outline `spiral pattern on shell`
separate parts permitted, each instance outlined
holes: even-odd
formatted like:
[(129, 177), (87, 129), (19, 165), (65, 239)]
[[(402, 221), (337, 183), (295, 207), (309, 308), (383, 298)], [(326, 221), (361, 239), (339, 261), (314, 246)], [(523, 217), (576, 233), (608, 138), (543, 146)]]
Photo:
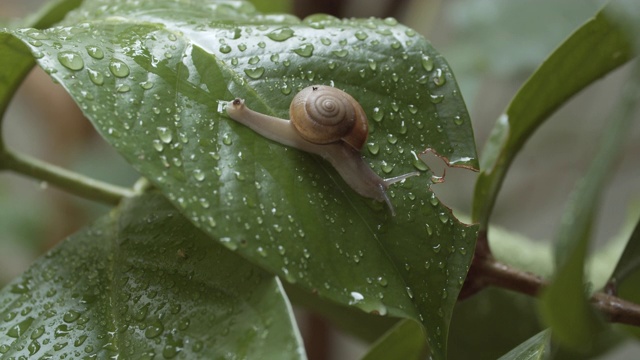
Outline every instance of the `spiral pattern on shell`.
[(348, 94), (338, 89), (327, 86), (311, 86), (304, 89), (295, 96), (290, 106), (291, 120), (295, 128), (307, 141), (318, 144), (326, 144), (342, 140), (354, 148), (359, 150), (364, 143), (368, 134), (368, 124), (364, 111), (357, 101)]

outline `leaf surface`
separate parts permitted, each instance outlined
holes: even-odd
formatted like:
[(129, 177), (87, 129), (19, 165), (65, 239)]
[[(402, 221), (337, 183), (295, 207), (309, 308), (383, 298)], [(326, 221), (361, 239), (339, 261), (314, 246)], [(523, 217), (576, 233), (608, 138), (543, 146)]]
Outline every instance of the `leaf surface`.
[(219, 358), (232, 354), (245, 358), (268, 358), (305, 359), (303, 347), (288, 304), (278, 279), (245, 261), (210, 239), (176, 211), (162, 196), (156, 194), (134, 198), (93, 225), (66, 240), (34, 264), (27, 272), (0, 291), (0, 358), (129, 358), (133, 359), (172, 358)]
[[(104, 137), (198, 227), (245, 258), (321, 296), (377, 314), (410, 317), (424, 324), (437, 357), (444, 357), (450, 313), (469, 266), (477, 229), (460, 223), (430, 190), (429, 170), (416, 156), (430, 148), (455, 166), (477, 167), (475, 148), (469, 116), (448, 64), (425, 39), (391, 19), (341, 20), (318, 14), (302, 21), (288, 15), (260, 15), (248, 3), (237, 1), (187, 3), (167, 0), (133, 5), (123, 1), (88, 1), (61, 26), (47, 31), (40, 47), (29, 44), (29, 30), (17, 30), (12, 33), (28, 45), (44, 69), (67, 90)], [(297, 90), (312, 84), (328, 84), (344, 89), (360, 101), (370, 120), (370, 134), (363, 152), (366, 161), (383, 178), (418, 170), (424, 174), (392, 187), (389, 192), (398, 215), (392, 218), (383, 204), (357, 195), (324, 160), (265, 139), (219, 112), (219, 102), (241, 97), (255, 111), (286, 118), (290, 101)]]

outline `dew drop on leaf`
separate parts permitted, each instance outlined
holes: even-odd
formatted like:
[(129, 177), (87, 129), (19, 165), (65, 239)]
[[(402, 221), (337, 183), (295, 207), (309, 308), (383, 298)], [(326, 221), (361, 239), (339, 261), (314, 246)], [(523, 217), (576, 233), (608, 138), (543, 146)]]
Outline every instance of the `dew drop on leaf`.
[(91, 57), (99, 60), (104, 58), (104, 52), (99, 47), (91, 45), (87, 45), (86, 48), (87, 52)]
[(61, 65), (71, 70), (77, 71), (82, 69), (84, 66), (84, 62), (79, 54), (71, 51), (63, 51), (58, 53), (57, 57)]
[(295, 32), (291, 29), (286, 27), (284, 28), (277, 29), (267, 34), (268, 38), (275, 41), (281, 42), (293, 37), (294, 33)]
[(127, 77), (130, 73), (130, 69), (129, 68), (125, 63), (120, 60), (116, 59), (112, 59), (109, 64), (109, 69), (114, 76), (121, 78)]
[(304, 44), (301, 46), (293, 50), (295, 53), (303, 57), (309, 57), (313, 54), (314, 48), (315, 47), (311, 44)]
[(255, 67), (253, 68), (248, 68), (244, 70), (245, 74), (248, 76), (252, 79), (259, 79), (264, 74), (265, 70), (265, 68), (263, 67)]

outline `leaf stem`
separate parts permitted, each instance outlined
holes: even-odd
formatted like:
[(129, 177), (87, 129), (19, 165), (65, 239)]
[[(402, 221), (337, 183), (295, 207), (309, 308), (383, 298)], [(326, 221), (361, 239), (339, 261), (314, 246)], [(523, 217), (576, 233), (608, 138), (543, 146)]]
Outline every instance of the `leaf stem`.
[[(459, 297), (459, 301), (465, 299), (487, 287), (494, 286), (536, 297), (549, 284), (546, 280), (537, 275), (514, 268), (495, 259), (489, 250), (485, 232), (480, 232), (475, 255), (465, 283)], [(606, 317), (609, 322), (636, 326), (640, 326), (640, 305), (622, 299), (614, 295), (603, 292), (595, 292), (590, 299), (591, 304)]]
[(0, 170), (10, 170), (25, 176), (49, 183), (68, 192), (81, 197), (111, 205), (116, 205), (125, 197), (130, 197), (135, 194), (131, 189), (119, 187), (108, 183), (93, 179), (23, 154), (16, 153), (5, 148), (0, 148)]

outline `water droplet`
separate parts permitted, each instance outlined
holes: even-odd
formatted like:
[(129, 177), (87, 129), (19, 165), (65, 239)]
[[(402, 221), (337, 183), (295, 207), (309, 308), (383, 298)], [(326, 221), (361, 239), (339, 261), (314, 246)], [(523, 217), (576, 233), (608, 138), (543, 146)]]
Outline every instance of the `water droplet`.
[(435, 70), (435, 73), (433, 77), (433, 81), (436, 86), (441, 86), (445, 84), (446, 80), (444, 72), (443, 73), (442, 69), (439, 68)]
[(362, 41), (368, 38), (368, 34), (363, 31), (359, 31), (361, 30), (357, 31), (356, 30), (355, 36), (358, 40)]
[(244, 70), (245, 74), (251, 78), (254, 79), (258, 79), (264, 74), (265, 70), (265, 68), (263, 67), (255, 67), (253, 68), (248, 68)]
[(249, 58), (248, 63), (248, 64), (253, 65), (257, 64), (260, 60), (261, 59), (257, 56), (253, 56)]
[(8, 330), (6, 334), (10, 337), (14, 338), (18, 338), (23, 335), (26, 331), (31, 325), (35, 318), (29, 317), (15, 325)]
[(172, 139), (172, 134), (171, 130), (165, 127), (157, 127), (157, 133), (159, 137), (159, 138), (162, 142), (167, 144), (171, 143)]
[(376, 70), (377, 66), (377, 63), (372, 59), (368, 59), (367, 61), (369, 66), (371, 70)]
[(266, 47), (266, 43), (262, 41), (261, 40), (258, 44), (258, 47), (264, 49)]
[(439, 204), (439, 200), (436, 196), (435, 193), (431, 193), (429, 201), (433, 206), (437, 206)]
[(432, 248), (435, 253), (439, 253), (441, 250), (441, 244), (437, 244), (432, 247)]
[(430, 100), (433, 104), (437, 104), (442, 102), (444, 99), (444, 95), (442, 95), (430, 94)]
[(33, 340), (40, 338), (45, 332), (45, 327), (43, 326), (39, 326), (31, 333), (30, 338)]
[(391, 26), (394, 26), (398, 24), (398, 22), (395, 18), (391, 17), (388, 17), (384, 19), (384, 23)]
[(104, 76), (101, 72), (88, 68), (87, 67), (87, 71), (89, 75), (90, 81), (96, 85), (102, 85), (104, 82)]
[(130, 73), (130, 69), (129, 68), (123, 61), (116, 59), (112, 59), (109, 64), (109, 69), (114, 76), (121, 78), (127, 77)]
[(175, 41), (177, 40), (177, 36), (173, 33), (171, 33), (168, 35), (168, 39), (171, 41)]
[(274, 30), (267, 34), (267, 37), (275, 41), (284, 41), (290, 38), (294, 35), (294, 31), (287, 27), (283, 27), (285, 28), (281, 28)]
[(219, 47), (219, 51), (224, 54), (226, 54), (230, 53), (232, 49), (229, 45), (225, 44), (223, 44)]
[(433, 70), (434, 64), (433, 59), (427, 55), (423, 55), (421, 59), (421, 62), (424, 69), (429, 72)]
[(63, 321), (69, 323), (76, 321), (80, 316), (81, 315), (79, 312), (72, 310), (68, 310), (63, 316)]
[(238, 246), (238, 244), (229, 237), (221, 237), (219, 240), (224, 246), (233, 251), (237, 250)]
[(427, 165), (421, 160), (419, 158), (415, 158), (417, 159), (414, 159), (413, 163), (412, 163), (415, 168), (420, 171), (426, 171), (429, 169)]
[(193, 174), (194, 178), (198, 181), (203, 181), (205, 178), (205, 173), (200, 169), (195, 169), (193, 172)]
[(238, 49), (242, 52), (246, 50), (247, 48), (246, 44), (242, 43), (238, 45)]
[(388, 162), (383, 161), (381, 165), (381, 170), (386, 174), (388, 174), (392, 172), (394, 168), (394, 165), (390, 164), (386, 163)]
[(304, 44), (300, 46), (300, 47), (293, 50), (295, 53), (303, 57), (309, 57), (313, 54), (314, 48), (315, 47), (311, 44)]
[(409, 37), (413, 37), (417, 34), (416, 33), (413, 29), (407, 29), (405, 32), (405, 34)]
[(394, 134), (388, 134), (387, 137), (387, 141), (388, 143), (393, 145), (397, 143), (398, 139)]
[(71, 51), (63, 51), (58, 53), (57, 57), (60, 63), (61, 64), (68, 69), (76, 71), (82, 69), (84, 66), (84, 62), (79, 54)]
[(86, 335), (80, 335), (74, 342), (74, 346), (78, 347), (82, 345), (86, 340), (89, 337)]
[(118, 84), (116, 88), (116, 91), (119, 93), (125, 93), (130, 91), (130, 86), (129, 86), (125, 84)]
[(270, 55), (270, 60), (275, 63), (277, 63), (279, 60), (279, 54), (277, 53)]
[(232, 144), (232, 140), (229, 134), (225, 133), (223, 136), (223, 144), (227, 145), (231, 145)]
[(379, 152), (380, 148), (378, 143), (369, 142), (368, 144), (367, 142), (367, 148), (372, 155), (377, 155)]
[(457, 115), (455, 116), (454, 117), (454, 123), (457, 125), (462, 125), (464, 122), (463, 118), (461, 116)]
[(438, 216), (440, 220), (443, 224), (446, 224), (449, 220), (449, 218), (446, 213), (440, 213)]
[(259, 255), (263, 257), (266, 257), (268, 254), (266, 250), (262, 247), (261, 246), (256, 249), (256, 250)]
[(332, 51), (332, 54), (340, 58), (343, 58), (347, 56), (348, 54), (348, 50), (344, 49), (340, 49), (342, 50), (336, 50)]
[(409, 112), (412, 114), (416, 114), (418, 110), (416, 106), (412, 104), (408, 105)]
[(392, 49), (396, 50), (400, 48), (401, 47), (401, 43), (399, 41), (395, 41), (390, 44), (392, 45), (390, 45)]
[(157, 319), (147, 326), (147, 327), (145, 331), (145, 337), (149, 339), (152, 339), (157, 337), (163, 333), (164, 329), (164, 327), (162, 323), (159, 319)]
[(161, 152), (163, 151), (164, 147), (161, 141), (156, 139), (152, 141), (153, 146), (156, 151)]
[(85, 47), (87, 52), (92, 58), (99, 59), (103, 59), (104, 57), (104, 52), (100, 48), (96, 46), (89, 45)]
[(377, 122), (380, 122), (384, 117), (384, 113), (379, 107), (375, 107), (373, 110), (373, 116), (372, 114), (373, 119)]
[(322, 38), (321, 39), (321, 43), (326, 46), (331, 45), (331, 40), (328, 38), (324, 37)]
[(289, 87), (287, 83), (282, 83), (284, 84), (280, 87), (281, 92), (285, 95), (289, 95), (292, 91), (291, 87)]
[(413, 299), (414, 295), (412, 289), (410, 287), (406, 287), (406, 292), (410, 299)]

